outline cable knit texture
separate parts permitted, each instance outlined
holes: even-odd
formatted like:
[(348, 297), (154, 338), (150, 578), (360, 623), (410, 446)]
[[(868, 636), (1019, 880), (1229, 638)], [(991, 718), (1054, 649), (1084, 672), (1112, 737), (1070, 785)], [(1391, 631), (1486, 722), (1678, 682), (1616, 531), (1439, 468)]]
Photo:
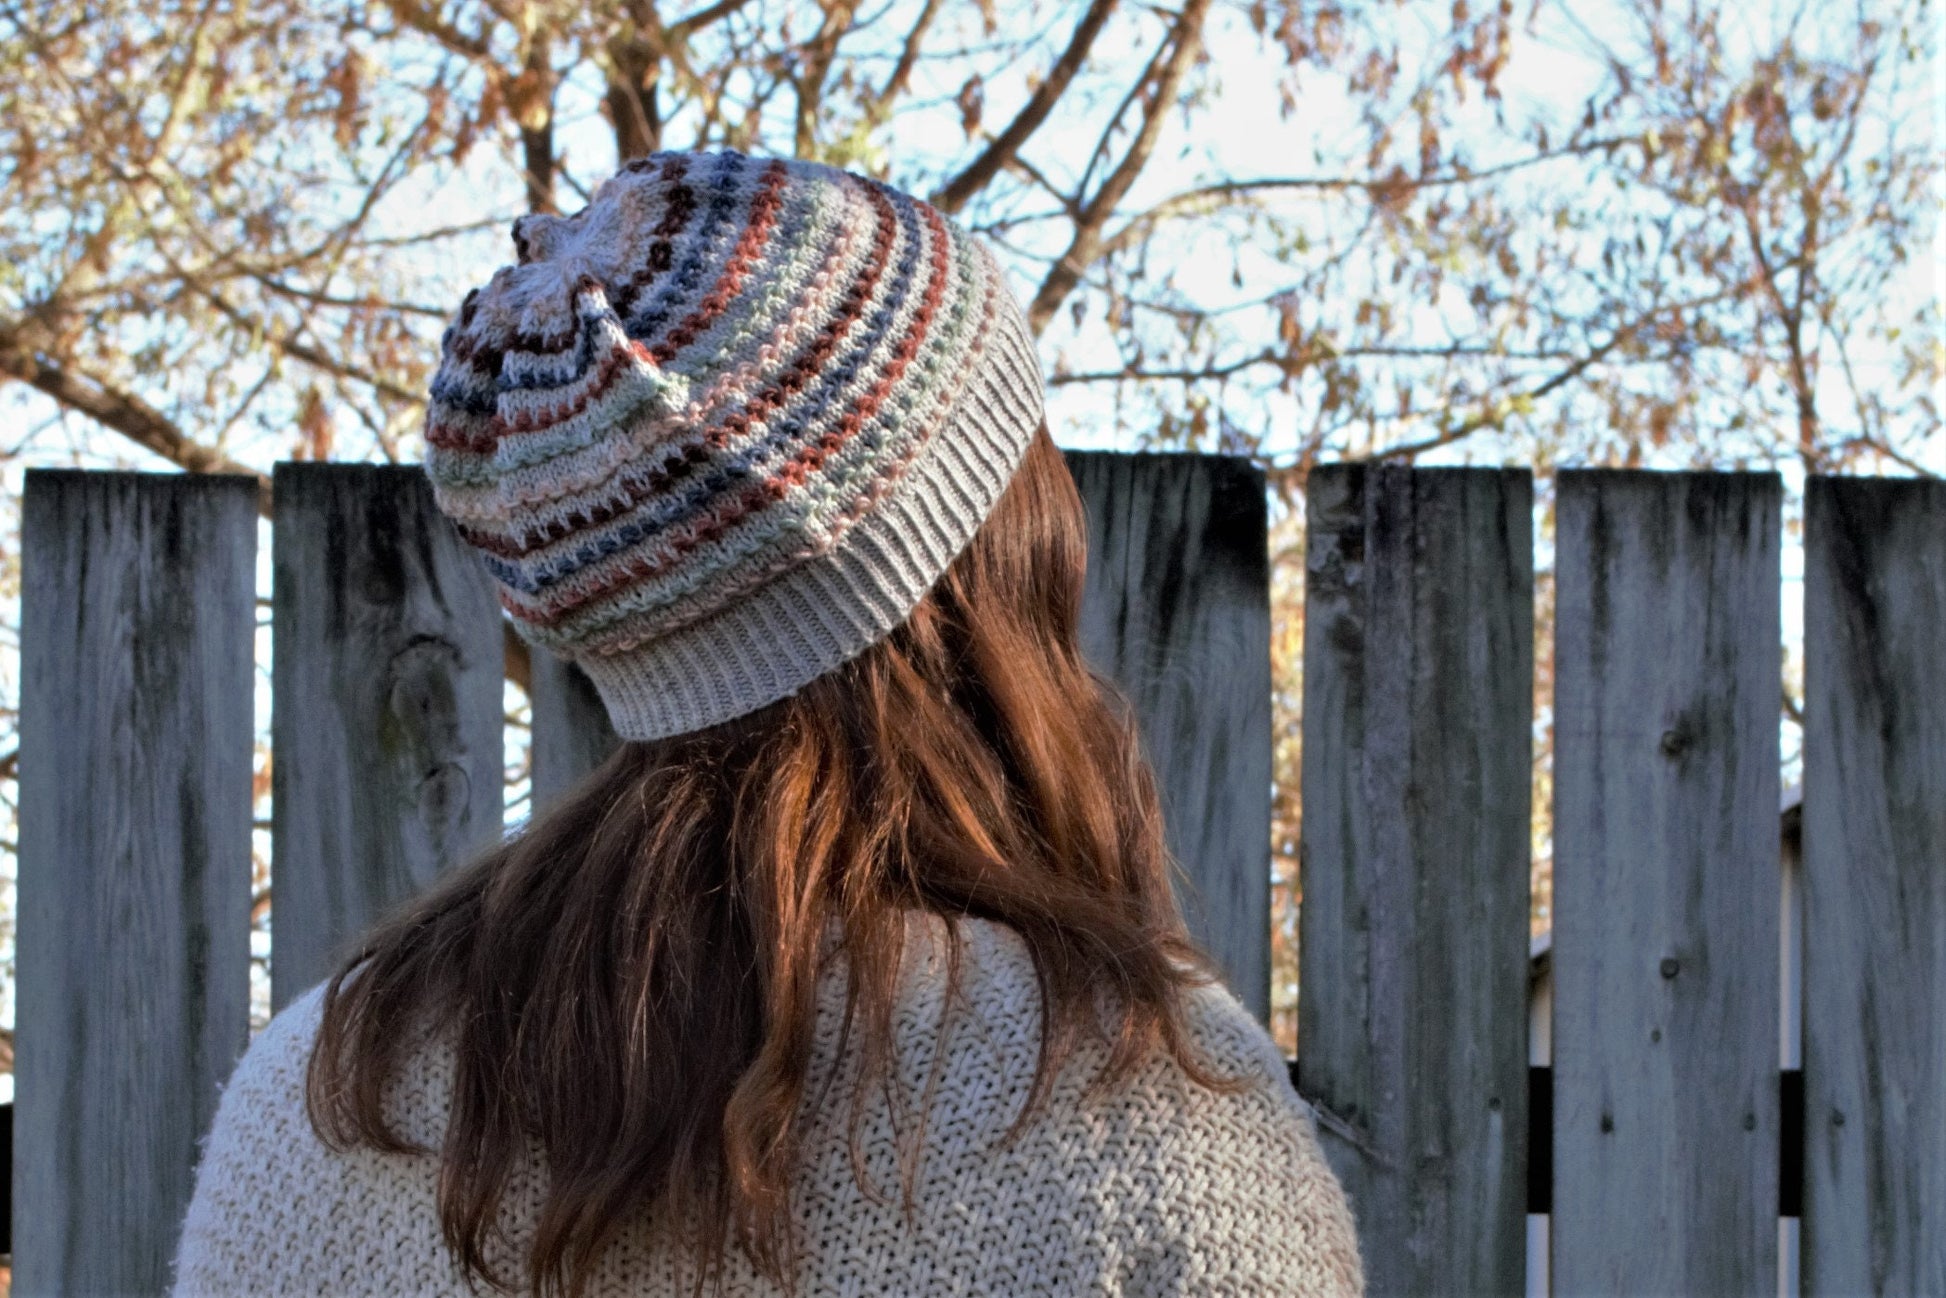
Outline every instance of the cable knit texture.
[(518, 632), (534, 644), (582, 663), (622, 738), (642, 740), (707, 727), (791, 694), (896, 627), (974, 534), (1018, 465), (1043, 415), (1043, 381), (1025, 320), (990, 249), (932, 206), (878, 181), (819, 163), (722, 153), (657, 153), (628, 163), (574, 216), (528, 215), (513, 224), (518, 261), (469, 294), (445, 334), (428, 406), (426, 467), (438, 502), (493, 573)]
[[(1352, 1295), (1362, 1292), (1362, 1275), (1349, 1208), (1319, 1149), (1311, 1117), (1270, 1038), (1230, 992), (1212, 985), (1192, 993), (1193, 1040), (1221, 1070), (1254, 1078), (1246, 1093), (1224, 1096), (1196, 1086), (1163, 1054), (1149, 1060), (1126, 1088), (1084, 1104), (1080, 1092), (1106, 1058), (1106, 1047), (1090, 1041), (1059, 1075), (1049, 1105), (1011, 1146), (998, 1139), (1020, 1110), (1033, 1074), (1040, 1027), (1039, 992), (1027, 947), (1009, 927), (964, 919), (960, 995), (944, 1031), (945, 920), (914, 915), (895, 1023), (898, 1090), (917, 1101), (937, 1050), (946, 1053), (918, 1164), (913, 1218), (902, 1211), (893, 1111), (882, 1087), (867, 1092), (861, 1134), (864, 1171), (875, 1195), (860, 1190), (848, 1148), (847, 1123), (858, 1067), (837, 1051), (844, 990), (841, 959), (828, 966), (820, 987), (813, 1078), (836, 1077), (822, 1107), (810, 1108), (792, 1205), (802, 1247), (799, 1290), (809, 1298), (843, 1295), (1122, 1295)], [(466, 1292), (439, 1234), (435, 1204), (436, 1160), (425, 1155), (333, 1154), (318, 1142), (303, 1111), (304, 1072), (322, 1001), (317, 987), (281, 1012), (251, 1046), (225, 1090), (202, 1159), (177, 1254), (176, 1295), (440, 1295)], [(386, 1104), (404, 1135), (438, 1145), (453, 1059), (431, 1034), (416, 1033)], [(621, 1237), (602, 1260), (592, 1292), (604, 1296), (686, 1293), (695, 1265), (651, 1231)], [(495, 1259), (511, 1275), (536, 1218), (545, 1173), (537, 1153), (502, 1205), (506, 1239)], [(725, 1292), (740, 1298), (778, 1293), (732, 1249)]]

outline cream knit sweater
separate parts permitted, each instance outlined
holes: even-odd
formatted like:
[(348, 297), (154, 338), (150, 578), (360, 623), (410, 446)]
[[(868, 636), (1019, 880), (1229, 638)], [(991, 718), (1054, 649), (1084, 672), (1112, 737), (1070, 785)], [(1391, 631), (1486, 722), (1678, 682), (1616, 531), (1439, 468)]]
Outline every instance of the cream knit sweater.
[[(1250, 1071), (1257, 1085), (1231, 1097), (1198, 1088), (1160, 1054), (1126, 1088), (1084, 1107), (1079, 1094), (1105, 1052), (1091, 1041), (1059, 1076), (1048, 1107), (1011, 1147), (996, 1144), (1027, 1094), (1039, 1037), (1039, 991), (1026, 946), (1008, 927), (962, 919), (961, 998), (941, 1044), (944, 920), (915, 918), (896, 1020), (897, 1068), (910, 1096), (920, 1095), (936, 1048), (947, 1052), (917, 1171), (915, 1219), (903, 1215), (892, 1113), (881, 1087), (871, 1090), (861, 1130), (865, 1169), (878, 1197), (860, 1192), (847, 1147), (845, 1075), (806, 1126), (795, 1200), (803, 1254), (801, 1294), (825, 1295), (1356, 1295), (1363, 1285), (1349, 1207), (1320, 1152), (1310, 1115), (1270, 1038), (1233, 996), (1216, 986), (1194, 992), (1190, 1022), (1196, 1043), (1224, 1072)], [(317, 987), (279, 1014), (250, 1047), (223, 1093), (178, 1247), (175, 1294), (464, 1294), (439, 1234), (434, 1158), (331, 1151), (317, 1141), (303, 1110), (304, 1070), (322, 1002)], [(388, 1102), (403, 1135), (438, 1146), (452, 1057), (422, 1033)], [(695, 1271), (667, 1247), (624, 1237), (602, 1262), (593, 1292), (605, 1296), (685, 1293)], [(821, 986), (814, 1078), (834, 1063), (844, 983), (835, 963)], [(511, 1250), (531, 1227), (542, 1184), (538, 1157), (502, 1205)], [(733, 1248), (726, 1292), (743, 1297), (776, 1293)], [(503, 1250), (494, 1261), (510, 1275), (518, 1254)]]

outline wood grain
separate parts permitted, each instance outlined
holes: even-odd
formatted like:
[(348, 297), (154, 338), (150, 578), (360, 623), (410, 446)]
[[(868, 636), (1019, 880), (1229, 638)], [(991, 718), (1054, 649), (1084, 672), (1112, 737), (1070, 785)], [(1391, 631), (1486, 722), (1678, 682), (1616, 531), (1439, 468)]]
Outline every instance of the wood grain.
[(1271, 763), (1267, 507), (1263, 472), (1239, 456), (1064, 451), (1088, 514), (1089, 556), (1081, 633), (1085, 655), (1132, 701), (1162, 792), (1170, 845), (1186, 876), (1178, 893), (1193, 932), (1216, 957), (1243, 1003), (1265, 1023), (1269, 1014), (1269, 878)]
[(1946, 482), (1813, 478), (1807, 484), (1805, 799), (1803, 810), (1805, 1174), (1802, 1244), (1804, 1291), (1813, 1294), (1946, 1294)]
[(1780, 579), (1780, 484), (1776, 475), (1566, 471), (1559, 476), (1555, 770), (1552, 1282), (1557, 1293), (1774, 1294), (1777, 1286)]
[(599, 694), (578, 667), (537, 647), (530, 654), (532, 808), (538, 814), (604, 760), (619, 743)]
[(1525, 471), (1430, 470), (1354, 465), (1315, 469), (1308, 482), (1305, 649), (1299, 1076), (1359, 1224), (1371, 1293), (1519, 1293), (1523, 1290), (1527, 1101), (1527, 943), (1533, 614), (1532, 479)]
[(423, 472), (416, 467), (280, 464), (275, 474), (273, 732), (273, 1003), (280, 1007), (330, 972), (350, 941), (383, 913), (423, 888), (450, 864), (498, 840), (503, 816), (503, 660), (499, 608), (490, 577), (435, 506)]
[(248, 1017), (253, 656), (257, 487), (254, 478), (34, 470), (26, 475), (23, 527), (22, 681), (13, 1286), (17, 1294), (145, 1294), (165, 1291), (177, 1232), (192, 1189), (197, 1140), (213, 1119), (220, 1085), (247, 1043)]

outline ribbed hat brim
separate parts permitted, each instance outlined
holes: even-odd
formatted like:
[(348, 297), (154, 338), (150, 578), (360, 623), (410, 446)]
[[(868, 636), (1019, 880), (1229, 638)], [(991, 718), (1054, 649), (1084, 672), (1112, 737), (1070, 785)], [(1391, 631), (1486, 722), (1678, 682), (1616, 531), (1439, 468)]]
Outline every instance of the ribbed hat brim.
[(967, 389), (946, 426), (936, 431), (884, 498), (850, 529), (835, 550), (794, 567), (712, 615), (683, 627), (636, 651), (578, 659), (603, 699), (617, 735), (628, 740), (647, 741), (716, 725), (781, 700), (857, 655), (900, 625), (972, 538), (1011, 480), (1039, 423), (1038, 361), (1016, 315), (1003, 318), (978, 380)]

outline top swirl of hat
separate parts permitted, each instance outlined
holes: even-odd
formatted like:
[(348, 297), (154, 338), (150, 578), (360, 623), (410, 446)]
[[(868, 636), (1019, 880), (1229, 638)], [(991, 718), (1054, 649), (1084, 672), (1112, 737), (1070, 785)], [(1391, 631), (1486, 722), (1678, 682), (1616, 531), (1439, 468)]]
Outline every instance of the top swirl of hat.
[(485, 560), (522, 637), (583, 664), (624, 738), (650, 738), (710, 724), (791, 693), (897, 626), (970, 537), (1006, 485), (1043, 413), (1042, 377), (1022, 314), (988, 248), (931, 206), (880, 182), (826, 165), (725, 153), (658, 153), (626, 165), (573, 217), (525, 216), (513, 225), (517, 259), (469, 294), (444, 335), (426, 423), (426, 466), (439, 505)]

